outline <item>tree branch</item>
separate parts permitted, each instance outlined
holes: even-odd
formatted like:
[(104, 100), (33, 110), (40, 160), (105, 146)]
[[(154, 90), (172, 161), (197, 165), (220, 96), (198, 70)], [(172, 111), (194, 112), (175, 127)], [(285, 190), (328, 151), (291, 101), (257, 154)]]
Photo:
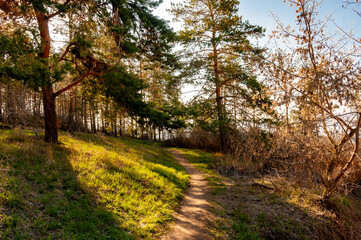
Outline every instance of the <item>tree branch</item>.
[(348, 124), (342, 119), (336, 115), (333, 114), (332, 111), (327, 109), (316, 102), (312, 100), (309, 101), (318, 107), (323, 110), (328, 114), (334, 119), (338, 121), (340, 123), (344, 125), (347, 129), (352, 131), (353, 130), (351, 126)]
[(326, 121), (324, 111), (325, 110), (321, 109), (322, 119), (323, 117), (322, 124), (327, 137), (332, 145), (337, 152), (338, 147), (337, 149), (337, 145), (333, 138), (332, 138), (330, 133), (327, 128), (326, 123)]
[[(59, 11), (57, 11), (47, 16), (48, 19), (50, 19), (60, 14), (61, 13), (60, 9)], [(67, 0), (66, 2), (61, 5), (65, 6), (72, 0)]]
[(98, 77), (101, 81), (102, 82), (104, 82), (104, 79), (100, 76), (102, 75), (96, 72), (91, 71), (90, 74)]
[(359, 113), (358, 122), (356, 129), (356, 134), (355, 145), (354, 150), (350, 158), (344, 166), (339, 173), (334, 179), (332, 182), (332, 186), (329, 190), (327, 194), (327, 198), (328, 197), (336, 190), (336, 187), (335, 187), (338, 181), (343, 177), (346, 172), (351, 166), (351, 165), (358, 154), (358, 153), (360, 142), (359, 136), (361, 124), (361, 113)]
[(75, 86), (82, 82), (83, 80), (91, 74), (94, 67), (94, 65), (92, 68), (88, 70), (88, 72), (81, 77), (81, 78), (76, 81), (73, 82), (67, 86), (60, 90), (55, 93), (54, 94), (55, 99), (56, 97), (70, 89)]
[(64, 61), (65, 56), (66, 56), (70, 49), (70, 47), (74, 45), (74, 43), (70, 43), (67, 47), (62, 55), (58, 60), (58, 63), (62, 61), (63, 59)]

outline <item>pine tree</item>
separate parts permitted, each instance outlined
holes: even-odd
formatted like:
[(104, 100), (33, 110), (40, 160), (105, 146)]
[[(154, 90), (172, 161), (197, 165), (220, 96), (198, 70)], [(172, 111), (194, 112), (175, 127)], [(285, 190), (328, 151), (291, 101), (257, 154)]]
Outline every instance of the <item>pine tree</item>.
[[(164, 22), (151, 14), (151, 8), (158, 5), (160, 1), (126, 1), (122, 0), (88, 1), (66, 0), (62, 1), (50, 0), (25, 0), (21, 1), (0, 1), (0, 16), (3, 17), (0, 35), (0, 75), (2, 79), (8, 78), (21, 81), (33, 89), (42, 92), (45, 117), (45, 140), (54, 143), (58, 143), (58, 134), (55, 101), (58, 96), (90, 77), (104, 83), (108, 95), (123, 93), (128, 93), (122, 98), (115, 96), (121, 103), (134, 107), (140, 98), (138, 92), (144, 86), (140, 80), (123, 66), (107, 62), (106, 56), (98, 51), (95, 40), (90, 33), (104, 31), (113, 38), (118, 50), (118, 57), (122, 58), (136, 55), (140, 53), (167, 62), (169, 55), (163, 55), (163, 51), (168, 51), (167, 41), (172, 38), (172, 31)], [(66, 45), (62, 53), (58, 53), (54, 47), (56, 42), (51, 26), (56, 26), (57, 30), (69, 34), (68, 28), (72, 28), (74, 36)], [(76, 77), (69, 85), (58, 88), (69, 73)], [(72, 18), (79, 20), (73, 21), (71, 26), (66, 25), (68, 18), (67, 13), (72, 13)]]
[(228, 130), (228, 122), (226, 104), (227, 98), (231, 97), (227, 92), (227, 86), (236, 86), (241, 97), (241, 92), (246, 93), (246, 91), (242, 91), (241, 83), (247, 89), (251, 88), (257, 92), (261, 89), (260, 85), (250, 71), (246, 64), (252, 56), (259, 54), (261, 50), (252, 46), (249, 37), (260, 37), (264, 31), (261, 27), (252, 25), (247, 21), (243, 21), (241, 16), (238, 15), (239, 0), (207, 0), (203, 1), (189, 0), (184, 4), (173, 5), (172, 11), (178, 21), (182, 20), (184, 28), (179, 34), (184, 44), (192, 49), (192, 53), (188, 56), (190, 64), (189, 71), (198, 78), (200, 73), (205, 80), (203, 88), (208, 90), (212, 97), (215, 95), (217, 122), (220, 138), (220, 145), (223, 153), (227, 151), (227, 146), (226, 137)]

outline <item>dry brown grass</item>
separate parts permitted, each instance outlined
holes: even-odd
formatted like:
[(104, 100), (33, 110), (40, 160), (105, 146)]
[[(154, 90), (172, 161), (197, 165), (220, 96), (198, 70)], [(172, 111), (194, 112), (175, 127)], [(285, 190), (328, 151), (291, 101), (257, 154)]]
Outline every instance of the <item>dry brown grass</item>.
[[(361, 212), (359, 208), (361, 201), (360, 183), (361, 179), (361, 162), (356, 160), (336, 184), (336, 190), (327, 200), (324, 193), (332, 180), (336, 177), (345, 165), (352, 154), (352, 142), (345, 144), (336, 160), (326, 137), (290, 132), (279, 129), (271, 134), (257, 129), (252, 129), (248, 131), (234, 131), (228, 135), (229, 151), (228, 155), (217, 154), (207, 165), (223, 176), (232, 177), (239, 183), (249, 182), (248, 184), (231, 187), (232, 191), (219, 197), (228, 199), (219, 200), (226, 206), (227, 211), (235, 211), (237, 206), (243, 209), (248, 209), (246, 213), (250, 216), (252, 222), (257, 225), (257, 215), (261, 214), (268, 219), (280, 219), (272, 224), (279, 227), (282, 234), (278, 234), (273, 227), (263, 229), (258, 226), (256, 230), (262, 232), (261, 236), (267, 239), (288, 239), (301, 239), (297, 233), (301, 229), (310, 239), (358, 239), (361, 234)], [(219, 151), (217, 136), (198, 129), (188, 134), (181, 134), (173, 140), (173, 146)], [(307, 216), (303, 216), (305, 212)]]
[[(216, 196), (218, 203), (223, 206), (227, 218), (231, 219), (236, 224), (243, 224), (250, 228), (253, 233), (257, 233), (261, 239), (316, 239), (325, 240), (336, 239), (357, 239), (361, 236), (360, 211), (357, 206), (361, 203), (360, 199), (356, 199), (348, 196), (341, 195), (337, 198), (333, 199), (334, 204), (338, 206), (338, 211), (326, 209), (319, 201), (321, 197), (319, 189), (302, 188), (295, 183), (283, 178), (274, 176), (264, 175), (265, 176), (253, 177), (247, 176), (234, 182), (223, 178), (224, 183), (227, 187), (227, 190)], [(231, 240), (236, 232), (232, 231), (228, 233)]]
[(243, 131), (234, 131), (228, 136), (229, 142), (229, 154), (213, 163), (213, 167), (221, 174), (230, 176), (243, 175), (246, 173), (257, 174), (272, 174), (284, 177), (302, 186), (311, 188), (323, 186), (323, 198), (327, 191), (331, 192), (333, 187), (335, 188), (334, 195), (340, 193), (348, 194), (356, 187), (358, 187), (361, 180), (361, 161), (354, 161), (351, 166), (337, 182), (335, 180), (347, 163), (353, 153), (353, 148), (351, 142), (345, 145), (342, 152), (336, 158), (333, 152), (329, 142), (325, 137), (312, 135), (306, 135), (288, 132), (281, 129), (270, 134), (258, 129), (252, 129), (247, 132)]

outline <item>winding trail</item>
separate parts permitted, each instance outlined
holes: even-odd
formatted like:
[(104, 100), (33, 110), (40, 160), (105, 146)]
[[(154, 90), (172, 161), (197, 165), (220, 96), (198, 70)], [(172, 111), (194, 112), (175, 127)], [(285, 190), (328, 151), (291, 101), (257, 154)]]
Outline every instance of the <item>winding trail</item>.
[(187, 172), (190, 176), (190, 186), (185, 194), (184, 199), (182, 200), (180, 209), (174, 216), (175, 220), (175, 224), (170, 231), (161, 238), (163, 240), (186, 240), (197, 239), (201, 240), (214, 239), (206, 227), (212, 222), (213, 222), (214, 216), (210, 210), (211, 205), (209, 201), (211, 197), (210, 192), (210, 188), (205, 178), (204, 174), (191, 165), (182, 153), (176, 150), (169, 150), (181, 164), (185, 167)]

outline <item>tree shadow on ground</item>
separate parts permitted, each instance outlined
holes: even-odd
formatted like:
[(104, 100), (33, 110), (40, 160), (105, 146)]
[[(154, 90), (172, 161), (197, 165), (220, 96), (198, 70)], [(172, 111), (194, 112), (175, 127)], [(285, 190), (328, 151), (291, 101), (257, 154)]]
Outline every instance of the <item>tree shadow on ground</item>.
[[(101, 135), (93, 135), (77, 133), (72, 137), (72, 141), (66, 143), (71, 145), (76, 144), (84, 146), (84, 148), (75, 150), (83, 156), (90, 156), (87, 161), (91, 162), (92, 168), (85, 171), (93, 173), (84, 173), (82, 181), (91, 180), (91, 176), (96, 176), (97, 180), (93, 185), (99, 199), (111, 210), (118, 211), (122, 218), (122, 224), (133, 231), (140, 237), (158, 237), (165, 229), (167, 225), (172, 219), (173, 210), (177, 207), (182, 196), (182, 192), (187, 186), (189, 177), (187, 175), (184, 168), (177, 162), (172, 154), (165, 149), (161, 148), (159, 144), (155, 143), (126, 138), (119, 138)], [(91, 157), (95, 151), (101, 153), (97, 158)], [(105, 188), (98, 182), (107, 182), (107, 187)], [(117, 200), (115, 205), (113, 200)]]
[[(185, 189), (187, 185), (184, 181), (177, 176), (177, 173), (180, 172), (186, 173), (185, 168), (180, 165), (175, 159), (172, 153), (165, 149), (160, 148), (157, 142), (147, 141), (129, 138), (121, 138), (105, 136), (90, 135), (86, 134), (79, 133), (74, 136), (74, 138), (83, 141), (91, 142), (94, 145), (106, 148), (106, 149), (115, 151), (121, 154), (131, 153), (137, 154), (144, 163), (144, 164), (151, 163), (146, 166), (155, 173), (171, 182), (181, 189)], [(112, 167), (110, 163), (108, 167)], [(121, 140), (122, 145), (119, 145)]]
[(2, 239), (136, 239), (123, 229), (119, 228), (116, 218), (102, 206), (96, 203), (96, 197), (86, 187), (81, 185), (78, 180), (78, 173), (74, 171), (69, 161), (70, 151), (62, 145), (54, 145), (48, 144), (37, 138), (22, 133), (0, 132), (0, 143), (0, 234)]
[[(223, 204), (227, 211), (227, 215), (233, 220), (232, 229), (236, 236), (236, 239), (259, 239), (280, 240), (313, 239), (345, 239), (346, 229), (341, 229), (335, 226), (330, 216), (322, 213), (316, 210), (312, 211), (297, 204), (289, 200), (287, 192), (277, 192), (273, 189), (264, 188), (263, 185), (253, 184), (260, 179), (248, 177), (242, 180), (242, 182), (235, 185), (229, 185), (227, 189), (221, 194), (216, 196), (217, 201)], [(237, 202), (231, 199), (239, 199)], [(313, 205), (310, 201), (308, 204)]]

